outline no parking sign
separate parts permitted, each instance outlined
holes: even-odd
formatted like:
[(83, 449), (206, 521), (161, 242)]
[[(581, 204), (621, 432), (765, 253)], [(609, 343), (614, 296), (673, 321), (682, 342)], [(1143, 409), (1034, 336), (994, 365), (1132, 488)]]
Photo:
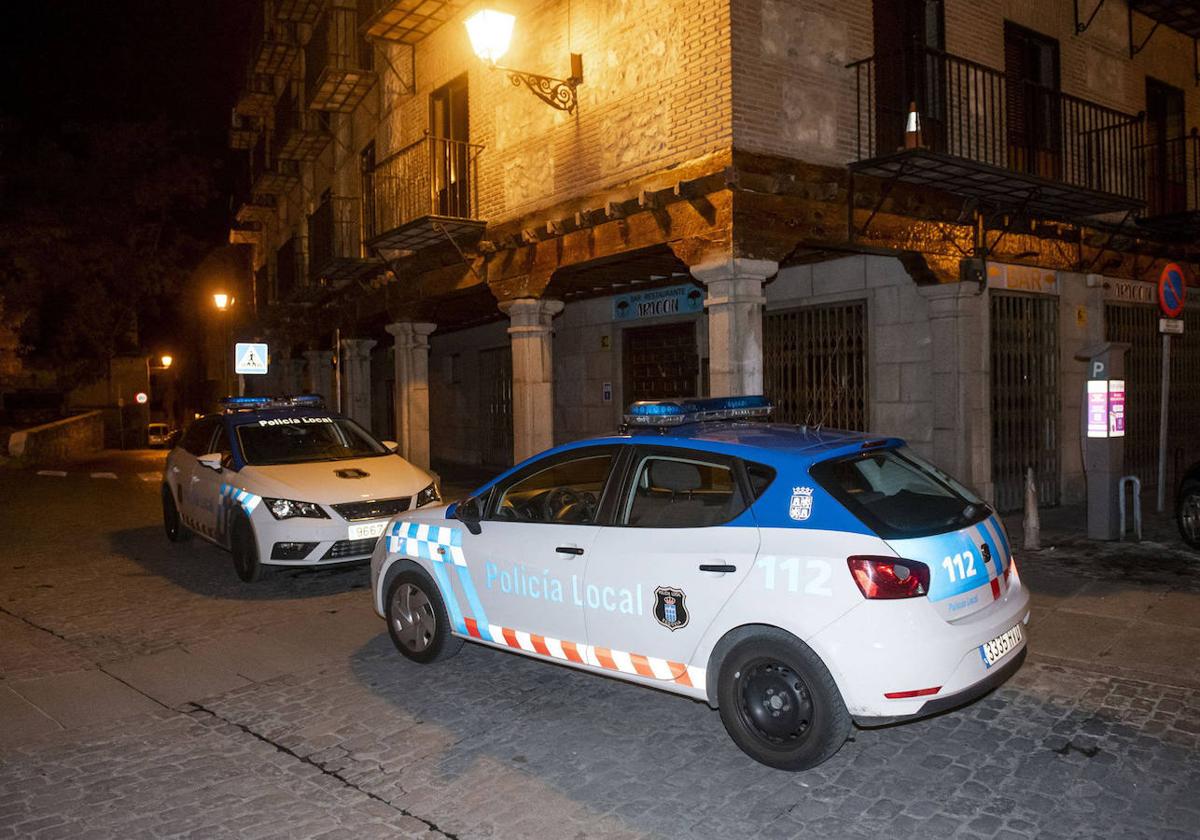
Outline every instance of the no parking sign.
[(1158, 283), (1158, 299), (1161, 311), (1168, 318), (1179, 318), (1183, 312), (1186, 293), (1183, 270), (1178, 264), (1172, 262), (1165, 265), (1160, 275)]

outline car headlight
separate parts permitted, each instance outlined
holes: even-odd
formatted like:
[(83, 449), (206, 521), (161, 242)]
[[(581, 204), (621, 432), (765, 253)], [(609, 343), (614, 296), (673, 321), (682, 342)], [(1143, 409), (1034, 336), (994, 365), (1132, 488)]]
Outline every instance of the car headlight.
[(414, 507), (419, 508), (423, 506), (442, 501), (436, 483), (432, 483), (417, 494), (415, 501)]
[(323, 509), (315, 503), (285, 499), (269, 498), (264, 497), (263, 501), (274, 518), (280, 520), (297, 517), (310, 518), (329, 518)]

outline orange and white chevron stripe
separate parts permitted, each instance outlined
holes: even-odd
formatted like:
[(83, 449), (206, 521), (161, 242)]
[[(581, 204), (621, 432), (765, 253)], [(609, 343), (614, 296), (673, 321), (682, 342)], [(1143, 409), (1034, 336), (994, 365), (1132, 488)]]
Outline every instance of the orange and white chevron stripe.
[[(488, 628), (493, 640), (518, 650), (568, 662), (654, 679), (668, 680), (685, 687), (704, 689), (706, 669), (660, 658), (558, 639), (490, 624)], [(478, 625), (473, 618), (464, 618), (468, 633), (474, 638), (482, 638)]]

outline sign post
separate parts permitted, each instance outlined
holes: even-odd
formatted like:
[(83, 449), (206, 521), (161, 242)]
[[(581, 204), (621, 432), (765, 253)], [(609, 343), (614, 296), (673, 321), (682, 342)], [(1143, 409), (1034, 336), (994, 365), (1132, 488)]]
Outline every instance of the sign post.
[(1166, 319), (1182, 319), (1186, 290), (1182, 268), (1174, 262), (1165, 265), (1160, 275), (1158, 283), (1158, 302), (1165, 319), (1159, 321), (1162, 335), (1162, 365), (1160, 403), (1159, 453), (1158, 465), (1156, 509), (1158, 513), (1164, 512), (1166, 491), (1166, 459), (1168, 443), (1168, 429), (1171, 334), (1182, 334), (1183, 320), (1171, 321)]

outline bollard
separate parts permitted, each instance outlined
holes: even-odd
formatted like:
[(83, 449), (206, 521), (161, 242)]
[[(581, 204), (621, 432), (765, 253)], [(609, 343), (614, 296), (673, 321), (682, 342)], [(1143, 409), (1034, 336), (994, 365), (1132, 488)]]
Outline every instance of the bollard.
[(1034, 476), (1034, 469), (1028, 466), (1026, 474), (1024, 518), (1023, 522), (1024, 550), (1040, 550), (1040, 522), (1038, 508), (1037, 491)]
[(1133, 488), (1133, 513), (1134, 527), (1137, 541), (1142, 542), (1142, 520), (1140, 502), (1140, 493), (1141, 489), (1139, 477), (1132, 475), (1128, 475), (1121, 478), (1119, 482), (1119, 495), (1118, 502), (1120, 522), (1120, 539), (1124, 540), (1126, 529), (1126, 484)]

